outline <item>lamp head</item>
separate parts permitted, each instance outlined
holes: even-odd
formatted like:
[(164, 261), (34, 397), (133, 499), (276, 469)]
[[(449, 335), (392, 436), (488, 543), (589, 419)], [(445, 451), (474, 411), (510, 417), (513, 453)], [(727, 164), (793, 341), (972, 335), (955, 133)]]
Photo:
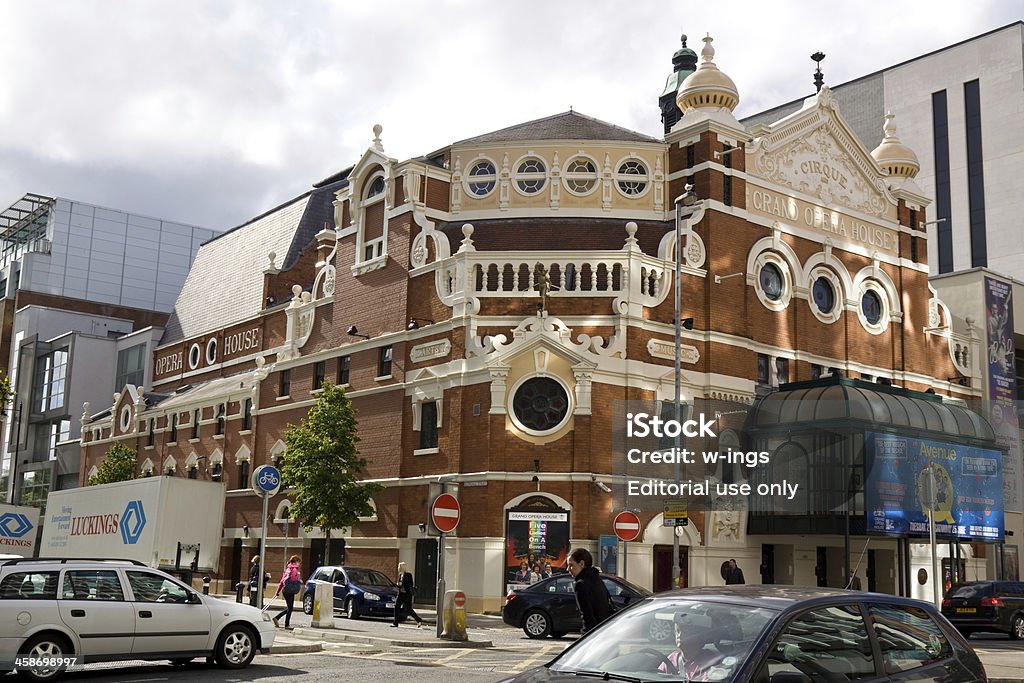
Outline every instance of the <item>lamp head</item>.
[(676, 198), (675, 202), (677, 205), (681, 205), (685, 207), (690, 207), (697, 203), (698, 198), (693, 185), (688, 184), (684, 186), (684, 193)]

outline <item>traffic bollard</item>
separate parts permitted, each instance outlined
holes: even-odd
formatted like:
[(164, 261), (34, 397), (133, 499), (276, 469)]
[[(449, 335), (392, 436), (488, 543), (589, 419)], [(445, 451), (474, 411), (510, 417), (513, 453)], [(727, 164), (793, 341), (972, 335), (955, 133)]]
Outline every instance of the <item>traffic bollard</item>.
[(243, 591), (245, 586), (244, 582), (238, 582), (236, 585), (236, 603), (243, 603)]
[(203, 583), (203, 595), (209, 595), (210, 590), (211, 578), (208, 576), (204, 576), (202, 583)]
[(313, 598), (313, 612), (311, 625), (315, 628), (333, 628), (334, 624), (333, 617), (333, 606), (334, 602), (333, 593), (334, 585), (326, 583), (316, 583)]
[(466, 629), (466, 612), (465, 608), (466, 600), (464, 592), (456, 590), (450, 590), (445, 592), (443, 603), (443, 615), (444, 631), (441, 636), (442, 638), (455, 641), (468, 641), (468, 636)]

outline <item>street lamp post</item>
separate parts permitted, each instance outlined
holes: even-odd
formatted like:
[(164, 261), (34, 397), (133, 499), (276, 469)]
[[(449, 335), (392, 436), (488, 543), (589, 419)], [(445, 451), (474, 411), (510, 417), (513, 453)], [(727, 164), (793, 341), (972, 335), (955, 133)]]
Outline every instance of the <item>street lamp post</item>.
[[(675, 349), (674, 362), (674, 386), (675, 420), (681, 424), (681, 351), (682, 339), (681, 335), (682, 323), (681, 294), (682, 253), (685, 246), (683, 239), (684, 229), (688, 240), (692, 224), (700, 221), (703, 216), (704, 208), (693, 189), (693, 185), (687, 184), (684, 188), (684, 193), (675, 199), (675, 281), (674, 304)], [(672, 584), (673, 588), (679, 588), (680, 566), (680, 551), (679, 536), (673, 526), (673, 551)], [(680, 434), (678, 429), (674, 438), (674, 445), (676, 453), (674, 468), (674, 475), (677, 492), (680, 484), (680, 467), (678, 454), (680, 449)]]

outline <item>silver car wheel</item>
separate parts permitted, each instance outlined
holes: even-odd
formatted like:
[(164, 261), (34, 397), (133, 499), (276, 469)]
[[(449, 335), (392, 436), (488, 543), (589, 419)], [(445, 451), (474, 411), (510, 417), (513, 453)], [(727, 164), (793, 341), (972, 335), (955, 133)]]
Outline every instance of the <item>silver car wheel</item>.
[(653, 618), (651, 621), (648, 631), (648, 636), (651, 641), (661, 643), (669, 640), (674, 634), (674, 626), (671, 620)]
[[(31, 643), (25, 653), (28, 657), (37, 658), (63, 658), (67, 652), (61, 641), (55, 637), (40, 636)], [(57, 678), (65, 671), (65, 667), (60, 666), (56, 667), (36, 667), (26, 670), (21, 670), (30, 680), (39, 681), (46, 681)]]
[(1024, 640), (1024, 617), (1017, 615), (1013, 621), (1012, 628), (1013, 632), (1012, 635), (1014, 639), (1020, 640)]
[(222, 648), (225, 660), (235, 666), (244, 666), (251, 658), (253, 650), (253, 639), (249, 633), (241, 629), (237, 629), (228, 634), (224, 641)]
[(524, 629), (529, 637), (536, 638), (544, 637), (547, 633), (549, 628), (548, 619), (543, 613), (535, 611), (528, 614), (524, 623)]

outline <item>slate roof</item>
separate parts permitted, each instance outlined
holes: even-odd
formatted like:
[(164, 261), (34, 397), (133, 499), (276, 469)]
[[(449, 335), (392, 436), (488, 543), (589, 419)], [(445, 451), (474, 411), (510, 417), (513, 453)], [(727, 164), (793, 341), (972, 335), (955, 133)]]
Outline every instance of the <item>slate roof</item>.
[(584, 115), (574, 111), (570, 111), (520, 124), (457, 142), (456, 145), (547, 140), (598, 140), (651, 143), (661, 143), (661, 140)]

